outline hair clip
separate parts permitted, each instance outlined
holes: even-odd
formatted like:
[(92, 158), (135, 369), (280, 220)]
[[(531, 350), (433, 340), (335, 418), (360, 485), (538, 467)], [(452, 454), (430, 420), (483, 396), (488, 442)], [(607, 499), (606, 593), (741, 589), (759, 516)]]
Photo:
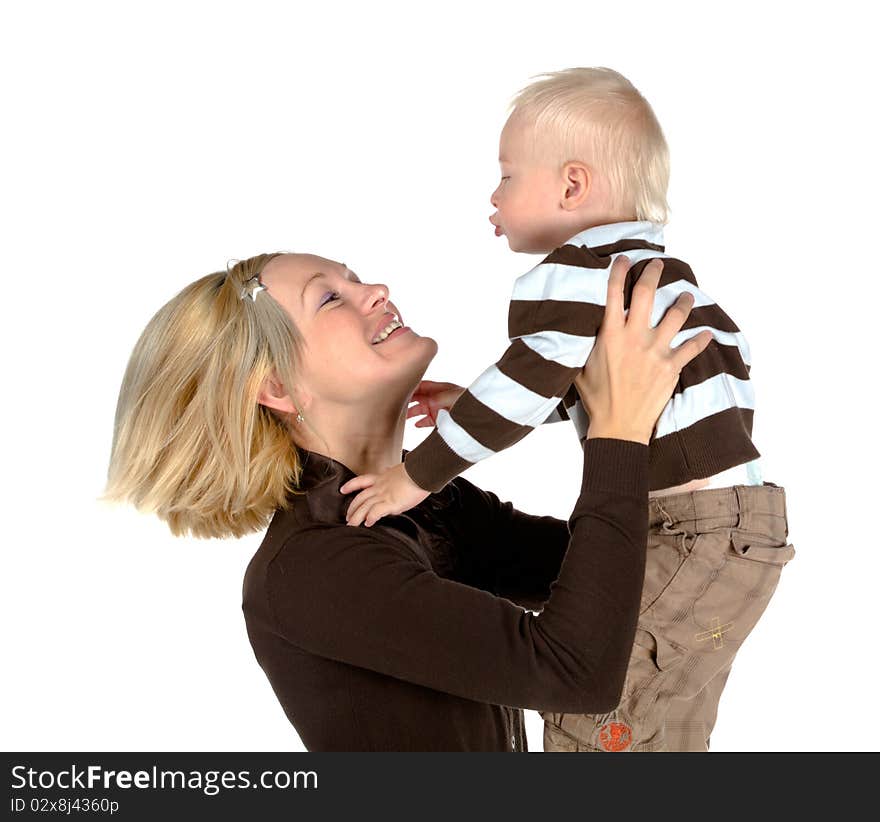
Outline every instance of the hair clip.
[(259, 273), (246, 281), (240, 295), (241, 300), (249, 296), (254, 303), (256, 300), (256, 296), (258, 292), (266, 290), (264, 285), (261, 283)]

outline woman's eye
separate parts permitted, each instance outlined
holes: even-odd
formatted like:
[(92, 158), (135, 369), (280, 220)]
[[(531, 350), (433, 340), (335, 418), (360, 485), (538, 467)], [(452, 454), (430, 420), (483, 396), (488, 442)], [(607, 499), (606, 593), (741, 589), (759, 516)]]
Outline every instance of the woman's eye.
[(328, 303), (340, 298), (340, 294), (337, 292), (327, 292), (322, 299), (319, 307), (321, 307)]

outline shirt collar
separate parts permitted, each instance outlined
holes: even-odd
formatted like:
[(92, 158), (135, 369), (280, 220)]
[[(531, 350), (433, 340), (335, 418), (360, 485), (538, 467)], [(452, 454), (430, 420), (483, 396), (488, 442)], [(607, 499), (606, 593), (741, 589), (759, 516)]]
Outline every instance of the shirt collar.
[(594, 248), (612, 244), (624, 240), (639, 240), (656, 245), (664, 245), (662, 224), (646, 221), (629, 221), (597, 226), (585, 230), (579, 233), (565, 243), (567, 245), (585, 246), (589, 248)]
[[(339, 461), (325, 455), (299, 448), (302, 470), (298, 486), (299, 490), (305, 492), (305, 499), (312, 517), (318, 521), (345, 524), (348, 507), (359, 491), (353, 491), (347, 494), (340, 493), (339, 487), (357, 475), (349, 468)], [(440, 492), (431, 494), (421, 503), (412, 510), (425, 509), (438, 509), (446, 506), (452, 499), (452, 482)], [(405, 457), (408, 451), (403, 448), (401, 458)]]
[(302, 470), (297, 488), (305, 494), (305, 499), (313, 518), (317, 520), (335, 522), (345, 522), (345, 515), (349, 504), (354, 497), (356, 492), (343, 496), (339, 491), (339, 487), (355, 476), (354, 472), (342, 463), (325, 455), (299, 448)]

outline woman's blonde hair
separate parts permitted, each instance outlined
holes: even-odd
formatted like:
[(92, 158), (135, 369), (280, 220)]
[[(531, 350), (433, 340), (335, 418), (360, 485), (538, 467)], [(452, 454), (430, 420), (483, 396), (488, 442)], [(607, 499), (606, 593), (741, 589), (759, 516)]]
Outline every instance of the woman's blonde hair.
[(578, 67), (541, 75), (515, 95), (511, 102), (511, 117), (522, 117), (524, 122), (534, 127), (534, 150), (540, 159), (561, 165), (574, 160), (588, 161), (606, 175), (610, 183), (617, 211), (633, 211), (636, 219), (664, 223), (668, 220), (669, 151), (663, 132), (649, 103), (626, 78), (612, 69)]
[(254, 256), (189, 284), (153, 316), (133, 349), (119, 393), (105, 500), (131, 503), (140, 510), (157, 514), (175, 534), (208, 537), (240, 536), (266, 527), (275, 508), (289, 506), (288, 495), (296, 492), (302, 468), (287, 419), (259, 404), (257, 398), (266, 377), (273, 376), (291, 391), (302, 340), (287, 312), (265, 291), (256, 292), (254, 299), (240, 297), (247, 281), (256, 276), (277, 253)]

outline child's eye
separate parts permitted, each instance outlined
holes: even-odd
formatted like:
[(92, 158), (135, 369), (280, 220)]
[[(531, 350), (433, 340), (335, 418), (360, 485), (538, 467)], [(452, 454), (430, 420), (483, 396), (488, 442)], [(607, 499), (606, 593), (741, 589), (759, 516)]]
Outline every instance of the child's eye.
[(503, 176), (501, 179), (502, 182), (509, 179), (511, 178), (508, 176)]
[(337, 292), (328, 292), (321, 301), (319, 307), (322, 307), (326, 304), (340, 298), (340, 294)]

